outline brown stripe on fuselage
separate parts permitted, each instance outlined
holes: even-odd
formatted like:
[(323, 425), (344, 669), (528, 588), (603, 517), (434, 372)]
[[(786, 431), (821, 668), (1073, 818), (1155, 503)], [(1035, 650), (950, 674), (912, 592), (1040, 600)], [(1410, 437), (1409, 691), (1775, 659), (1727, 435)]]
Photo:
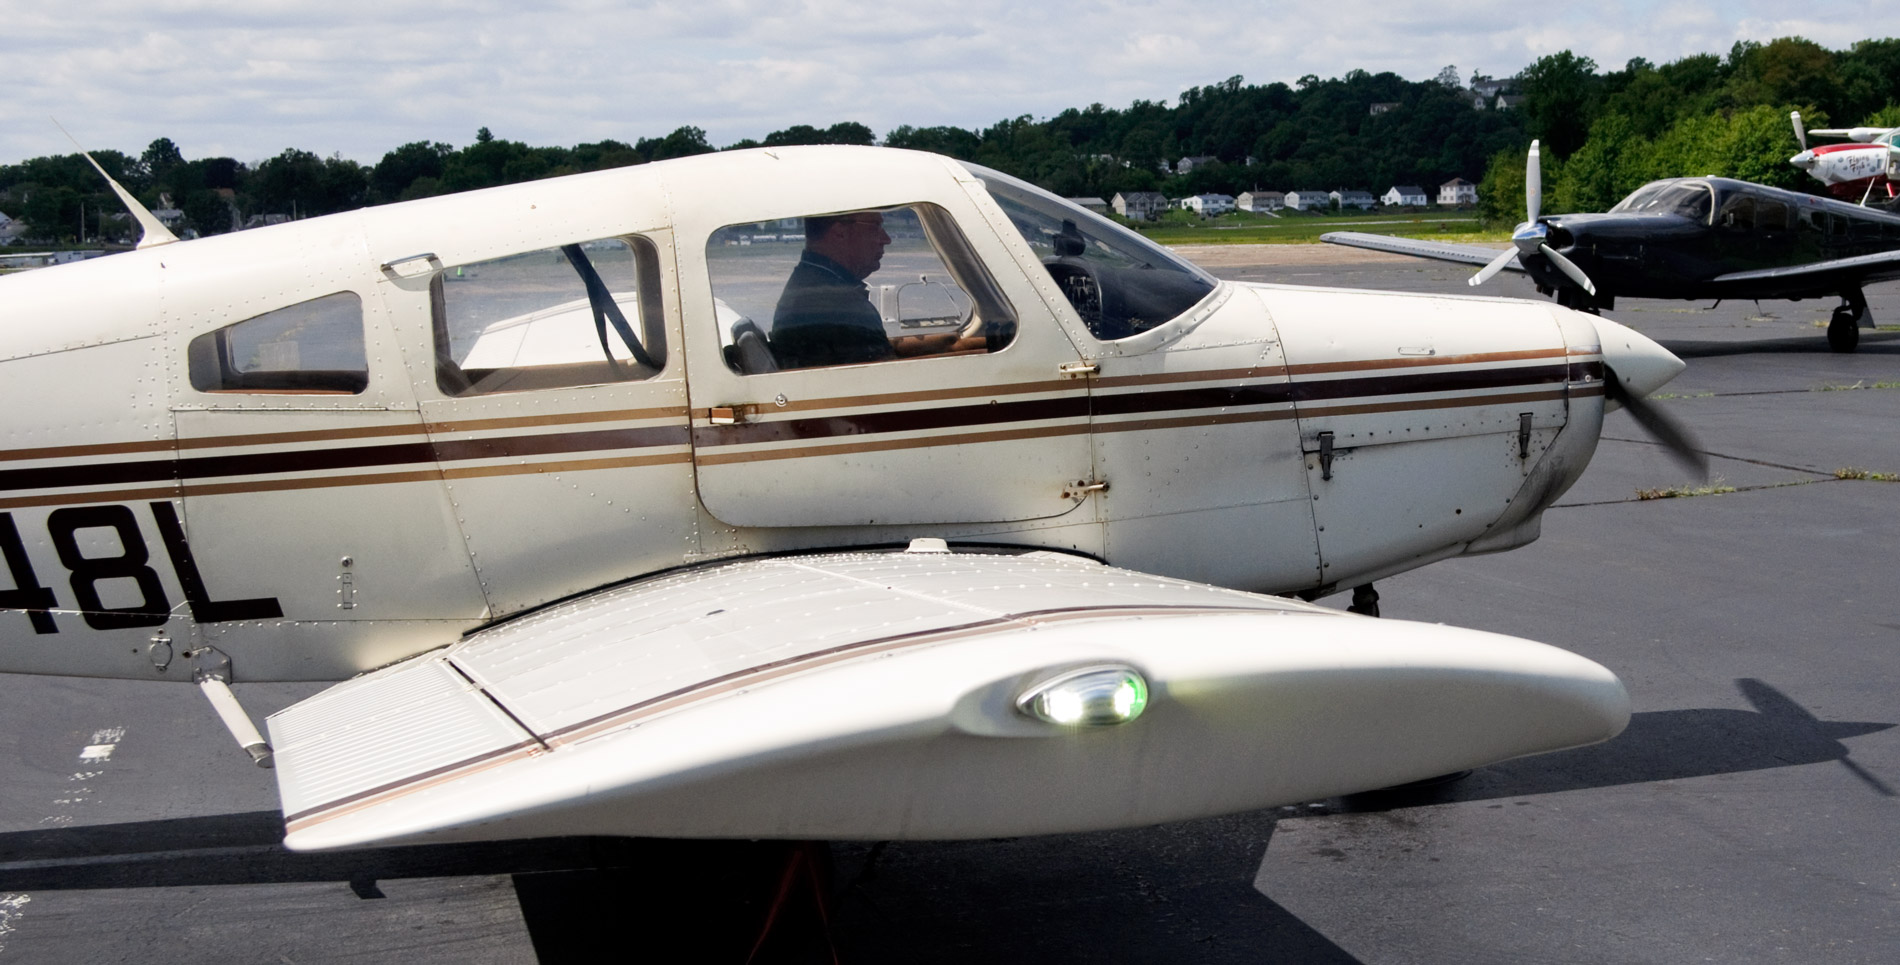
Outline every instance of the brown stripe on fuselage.
[(1296, 364), (1287, 366), (1290, 375), (1321, 374), (1362, 370), (1377, 370), (1433, 366), (1444, 366), (1565, 357), (1567, 353), (1563, 347), (1554, 348), (1444, 356), (1407, 356), (1365, 360)]
[[(342, 427), (323, 429), (82, 445), (0, 450), (0, 461), (15, 461), (233, 447), (286, 445), (313, 442), (540, 427), (557, 425), (688, 417), (685, 407), (653, 408), (423, 423), (419, 421), (399, 424)], [(320, 414), (329, 410), (294, 410), (301, 415)], [(191, 410), (227, 414), (234, 410)]]
[(783, 459), (812, 457), (932, 447), (965, 445), (1081, 434), (1091, 432), (1091, 427), (1086, 421), (1060, 425), (879, 440), (857, 443), (792, 447), (736, 452), (698, 452), (695, 459), (698, 465), (709, 466)]
[(631, 468), (691, 462), (691, 453), (683, 450), (673, 453), (553, 462), (430, 469), (362, 475), (308, 477), (205, 484), (196, 484), (159, 488), (64, 493), (0, 499), (0, 510), (30, 507), (140, 501), (178, 498), (423, 482), (458, 479)]
[[(609, 730), (740, 689), (846, 660), (906, 649), (917, 648), (980, 635), (1014, 624), (1030, 627), (1045, 624), (1116, 617), (1171, 616), (1288, 611), (1262, 606), (1176, 606), (1141, 604), (1057, 608), (1004, 615), (954, 626), (874, 638), (801, 654), (711, 678), (536, 736), (554, 748), (575, 744)], [(287, 831), (296, 831), (438, 784), (445, 780), (488, 769), (522, 756), (525, 744), (489, 751), (471, 758), (359, 792), (286, 816)]]
[[(1156, 374), (1097, 384), (1092, 392), (971, 404), (883, 410), (690, 428), (686, 423), (472, 437), (460, 433), (683, 417), (685, 410), (666, 407), (429, 423), (433, 437), (378, 444), (0, 469), (0, 491), (137, 485), (138, 498), (163, 498), (181, 484), (192, 493), (213, 491), (195, 480), (423, 465), (421, 479), (445, 464), (507, 458), (696, 446), (705, 465), (943, 446), (1078, 434), (1115, 416), (1150, 414), (1154, 424), (1207, 425), (1236, 414), (1226, 411), (1170, 417), (1168, 413), (1296, 404), (1301, 413), (1334, 414), (1440, 408), (1555, 397), (1544, 393), (1332, 405), (1328, 400), (1475, 391), (1567, 382), (1576, 369), (1563, 363), (1551, 365), (1509, 365), (1296, 381), (1273, 379), (1235, 384), (1208, 384), (1146, 392), (1101, 390), (1137, 384), (1217, 383), (1251, 369)], [(183, 440), (167, 444), (183, 449), (268, 446), (273, 444), (416, 434), (410, 425), (382, 425)], [(386, 474), (225, 484), (216, 491), (260, 491), (405, 481), (415, 474)], [(1372, 360), (1410, 369), (1418, 364), (1463, 365), (1480, 358), (1513, 361), (1549, 353), (1523, 352), (1424, 359)], [(103, 501), (111, 496), (96, 493), (0, 498), (0, 507)], [(866, 435), (882, 438), (720, 453), (720, 448), (778, 443), (812, 443)], [(515, 469), (474, 468), (468, 476), (554, 471), (531, 465)], [(997, 394), (996, 388), (945, 390), (949, 397), (968, 398)], [(154, 442), (122, 444), (132, 450), (165, 451)], [(1074, 383), (1044, 382), (1024, 386), (1039, 392)], [(942, 431), (939, 435), (893, 439), (890, 435)], [(53, 450), (13, 450), (14, 457)], [(1058, 425), (1019, 426), (1029, 422), (1062, 422)], [(835, 399), (809, 403), (829, 407)]]
[(1560, 388), (1544, 391), (1416, 400), (1390, 403), (1371, 403), (1305, 407), (1299, 412), (1303, 416), (1329, 416), (1467, 407), (1480, 405), (1562, 400), (1567, 392)]

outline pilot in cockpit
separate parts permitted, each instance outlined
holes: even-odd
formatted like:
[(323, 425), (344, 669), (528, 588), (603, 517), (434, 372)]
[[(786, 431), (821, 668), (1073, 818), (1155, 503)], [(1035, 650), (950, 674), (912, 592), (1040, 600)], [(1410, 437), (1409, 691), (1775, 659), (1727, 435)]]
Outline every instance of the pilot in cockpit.
[(955, 332), (890, 339), (864, 280), (878, 271), (886, 247), (893, 243), (879, 211), (863, 211), (805, 218), (805, 248), (780, 297), (774, 313), (770, 345), (779, 366), (784, 369), (861, 363), (948, 351), (962, 347)]

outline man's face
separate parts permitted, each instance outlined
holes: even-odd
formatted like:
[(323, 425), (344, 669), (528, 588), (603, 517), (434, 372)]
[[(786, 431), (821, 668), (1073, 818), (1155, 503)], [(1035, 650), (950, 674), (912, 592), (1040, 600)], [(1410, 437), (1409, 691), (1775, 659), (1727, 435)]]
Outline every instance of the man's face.
[(883, 216), (876, 212), (864, 212), (853, 215), (832, 225), (827, 234), (827, 255), (861, 279), (867, 278), (878, 270), (884, 250), (893, 240), (883, 229)]

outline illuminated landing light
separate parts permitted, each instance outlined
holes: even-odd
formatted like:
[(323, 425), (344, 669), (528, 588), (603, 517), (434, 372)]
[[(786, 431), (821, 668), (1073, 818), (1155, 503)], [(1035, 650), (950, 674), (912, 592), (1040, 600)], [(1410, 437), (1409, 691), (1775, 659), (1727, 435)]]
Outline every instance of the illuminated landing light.
[(1068, 672), (1032, 687), (1017, 700), (1017, 707), (1022, 713), (1048, 723), (1065, 726), (1102, 726), (1126, 723), (1140, 716), (1148, 702), (1149, 688), (1145, 678), (1133, 668), (1114, 666), (1087, 668)]

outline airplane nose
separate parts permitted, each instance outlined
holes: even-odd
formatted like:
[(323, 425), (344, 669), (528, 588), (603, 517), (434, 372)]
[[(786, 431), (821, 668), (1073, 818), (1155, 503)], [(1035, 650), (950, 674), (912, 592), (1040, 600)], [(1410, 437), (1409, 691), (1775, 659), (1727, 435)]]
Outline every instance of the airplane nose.
[(1808, 170), (1814, 165), (1816, 158), (1814, 154), (1811, 150), (1805, 150), (1790, 158), (1789, 163), (1794, 166), (1804, 170)]
[(1686, 363), (1651, 339), (1621, 324), (1599, 316), (1593, 316), (1591, 320), (1597, 328), (1606, 365), (1632, 396), (1640, 398), (1646, 396), (1667, 383), (1686, 368)]

